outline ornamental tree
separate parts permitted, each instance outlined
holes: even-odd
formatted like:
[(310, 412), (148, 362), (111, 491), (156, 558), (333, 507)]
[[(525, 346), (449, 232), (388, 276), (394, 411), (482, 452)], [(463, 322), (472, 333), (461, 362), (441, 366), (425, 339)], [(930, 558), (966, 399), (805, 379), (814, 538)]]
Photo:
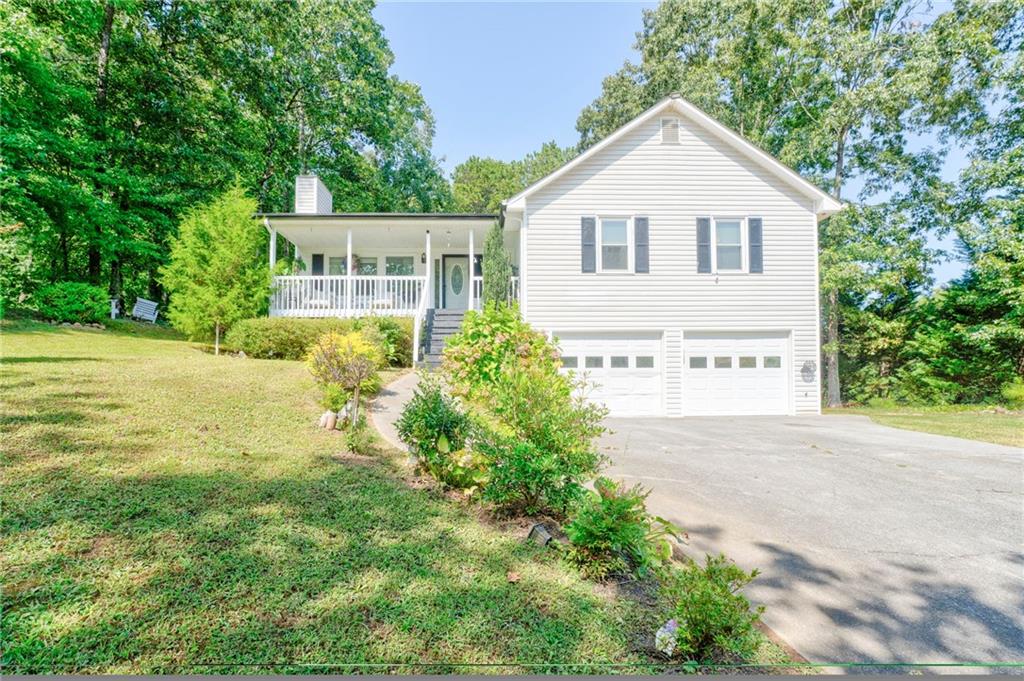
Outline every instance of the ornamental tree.
[(247, 196), (238, 183), (218, 197), (188, 212), (180, 224), (178, 236), (172, 240), (170, 262), (162, 271), (164, 285), (172, 296), (168, 316), (172, 324), (193, 339), (213, 337), (217, 355), (221, 334), (237, 321), (262, 314), (267, 307), (270, 282), (270, 272), (264, 256), (267, 240), (265, 229), (253, 216), (256, 211), (256, 202)]

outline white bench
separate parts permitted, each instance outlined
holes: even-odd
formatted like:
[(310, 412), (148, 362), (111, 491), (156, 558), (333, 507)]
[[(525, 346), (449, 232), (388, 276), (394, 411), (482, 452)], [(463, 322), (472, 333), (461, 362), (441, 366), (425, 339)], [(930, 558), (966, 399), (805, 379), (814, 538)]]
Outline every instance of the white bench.
[(156, 302), (140, 298), (137, 298), (131, 317), (155, 323), (158, 315), (158, 305)]

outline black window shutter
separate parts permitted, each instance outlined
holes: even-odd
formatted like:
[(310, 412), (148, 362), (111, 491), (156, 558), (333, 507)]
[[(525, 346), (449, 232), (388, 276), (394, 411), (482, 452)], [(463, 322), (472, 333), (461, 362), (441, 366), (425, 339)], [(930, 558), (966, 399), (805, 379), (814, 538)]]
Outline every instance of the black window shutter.
[(635, 252), (634, 261), (636, 273), (649, 273), (649, 222), (647, 217), (636, 217), (634, 220), (634, 240)]
[(748, 224), (749, 272), (754, 273), (763, 273), (763, 239), (762, 218), (748, 218)]
[(312, 254), (312, 275), (321, 276), (324, 274), (324, 254)]
[(711, 273), (711, 231), (710, 218), (706, 217), (699, 217), (697, 220), (697, 269), (698, 273)]
[(582, 269), (582, 273), (592, 273), (596, 272), (596, 219), (593, 217), (582, 217), (581, 222)]

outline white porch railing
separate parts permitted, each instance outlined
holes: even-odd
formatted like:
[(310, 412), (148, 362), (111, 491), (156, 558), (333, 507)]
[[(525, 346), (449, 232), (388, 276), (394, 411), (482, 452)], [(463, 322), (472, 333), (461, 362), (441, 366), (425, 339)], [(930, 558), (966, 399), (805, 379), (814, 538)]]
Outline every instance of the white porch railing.
[[(473, 278), (473, 293), (474, 309), (478, 310), (482, 309), (483, 281), (483, 277), (477, 276)], [(509, 282), (509, 300), (519, 300), (519, 277), (513, 275)]]
[(349, 317), (370, 315), (403, 316), (414, 317), (420, 309), (427, 278), (423, 276), (346, 276), (342, 275), (316, 276), (303, 275), (299, 276), (274, 276), (269, 316), (296, 317)]

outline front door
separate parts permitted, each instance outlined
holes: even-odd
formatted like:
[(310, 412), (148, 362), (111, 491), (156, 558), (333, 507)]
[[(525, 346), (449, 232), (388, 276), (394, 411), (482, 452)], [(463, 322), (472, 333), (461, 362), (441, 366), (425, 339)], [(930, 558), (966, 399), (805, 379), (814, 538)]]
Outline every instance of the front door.
[(464, 310), (468, 308), (469, 296), (469, 288), (471, 284), (471, 278), (468, 269), (468, 256), (447, 256), (443, 256), (444, 291), (444, 308)]

